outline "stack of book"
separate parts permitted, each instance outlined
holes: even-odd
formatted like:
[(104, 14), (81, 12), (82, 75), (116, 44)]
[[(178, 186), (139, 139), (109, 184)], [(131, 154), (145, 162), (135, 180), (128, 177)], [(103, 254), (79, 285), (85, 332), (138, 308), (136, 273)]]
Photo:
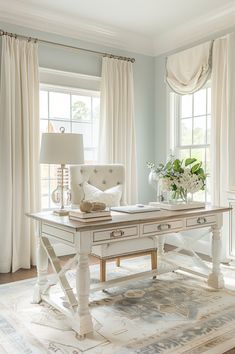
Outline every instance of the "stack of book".
[(80, 209), (74, 209), (70, 211), (69, 212), (69, 218), (72, 220), (74, 220), (82, 222), (90, 222), (99, 221), (110, 220), (112, 219), (110, 210), (95, 211), (89, 212), (90, 213), (80, 211)]

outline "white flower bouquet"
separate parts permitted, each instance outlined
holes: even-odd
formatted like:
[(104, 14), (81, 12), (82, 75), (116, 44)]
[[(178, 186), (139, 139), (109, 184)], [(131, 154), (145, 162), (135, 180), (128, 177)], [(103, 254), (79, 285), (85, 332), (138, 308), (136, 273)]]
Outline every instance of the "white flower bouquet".
[(169, 160), (165, 165), (161, 163), (156, 168), (154, 163), (147, 163), (148, 168), (162, 181), (162, 190), (165, 191), (172, 192), (172, 199), (181, 199), (185, 202), (187, 202), (188, 194), (189, 193), (193, 194), (200, 190), (204, 190), (205, 188), (207, 175), (206, 175), (202, 166), (202, 162), (197, 160), (196, 158), (188, 158), (181, 160), (175, 159), (172, 155)]

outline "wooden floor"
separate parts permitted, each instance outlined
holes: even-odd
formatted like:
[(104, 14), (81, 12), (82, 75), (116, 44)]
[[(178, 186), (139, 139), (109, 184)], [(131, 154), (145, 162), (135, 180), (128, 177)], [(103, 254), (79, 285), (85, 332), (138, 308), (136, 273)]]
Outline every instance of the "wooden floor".
[[(11, 282), (28, 279), (33, 278), (37, 276), (36, 267), (31, 267), (31, 269), (21, 269), (14, 273), (0, 274), (0, 284), (10, 283)], [(99, 261), (96, 257), (89, 256), (89, 261), (90, 265), (99, 263)], [(61, 261), (61, 265), (65, 264), (66, 262), (71, 256), (62, 256), (64, 257), (59, 257)], [(235, 348), (234, 348), (230, 350), (220, 354), (235, 354)], [(52, 272), (50, 265), (49, 266), (49, 272)]]
[[(0, 273), (0, 284), (10, 283), (11, 282), (28, 279), (36, 277), (37, 275), (36, 267), (31, 267), (31, 269), (21, 269), (17, 271), (14, 273), (5, 273), (7, 274)], [(61, 262), (62, 267), (71, 257), (72, 256), (62, 256), (64, 257), (59, 257)], [(97, 258), (90, 256), (89, 257), (89, 261), (90, 265), (99, 263), (99, 261)], [(49, 266), (49, 272), (52, 272), (52, 269), (50, 265)]]

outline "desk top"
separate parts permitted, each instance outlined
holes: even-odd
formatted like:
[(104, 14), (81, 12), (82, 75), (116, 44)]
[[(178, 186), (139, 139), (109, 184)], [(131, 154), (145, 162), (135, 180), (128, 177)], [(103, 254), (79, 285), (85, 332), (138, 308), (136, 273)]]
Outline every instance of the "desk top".
[(76, 231), (83, 231), (90, 230), (107, 228), (111, 227), (120, 227), (126, 225), (130, 225), (138, 223), (161, 222), (167, 220), (172, 220), (180, 218), (190, 217), (220, 213), (228, 212), (232, 208), (226, 207), (219, 207), (208, 205), (204, 208), (192, 209), (175, 211), (171, 211), (165, 210), (146, 212), (135, 214), (131, 214), (116, 212), (112, 212), (112, 220), (107, 221), (98, 221), (87, 223), (71, 220), (70, 220), (68, 216), (58, 216), (52, 213), (54, 211), (44, 211), (36, 213), (28, 214), (26, 215), (32, 218), (39, 221), (43, 221), (52, 224), (63, 226), (74, 229)]

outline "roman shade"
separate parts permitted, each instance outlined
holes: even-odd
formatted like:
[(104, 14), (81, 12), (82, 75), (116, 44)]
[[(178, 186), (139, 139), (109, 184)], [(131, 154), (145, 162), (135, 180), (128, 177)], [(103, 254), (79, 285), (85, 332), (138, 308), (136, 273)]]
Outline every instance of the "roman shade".
[(166, 60), (166, 80), (171, 89), (175, 92), (179, 94), (189, 94), (193, 93), (202, 88), (207, 81), (210, 75), (211, 71), (211, 66), (212, 50), (213, 42), (211, 41), (180, 52), (170, 56)]

